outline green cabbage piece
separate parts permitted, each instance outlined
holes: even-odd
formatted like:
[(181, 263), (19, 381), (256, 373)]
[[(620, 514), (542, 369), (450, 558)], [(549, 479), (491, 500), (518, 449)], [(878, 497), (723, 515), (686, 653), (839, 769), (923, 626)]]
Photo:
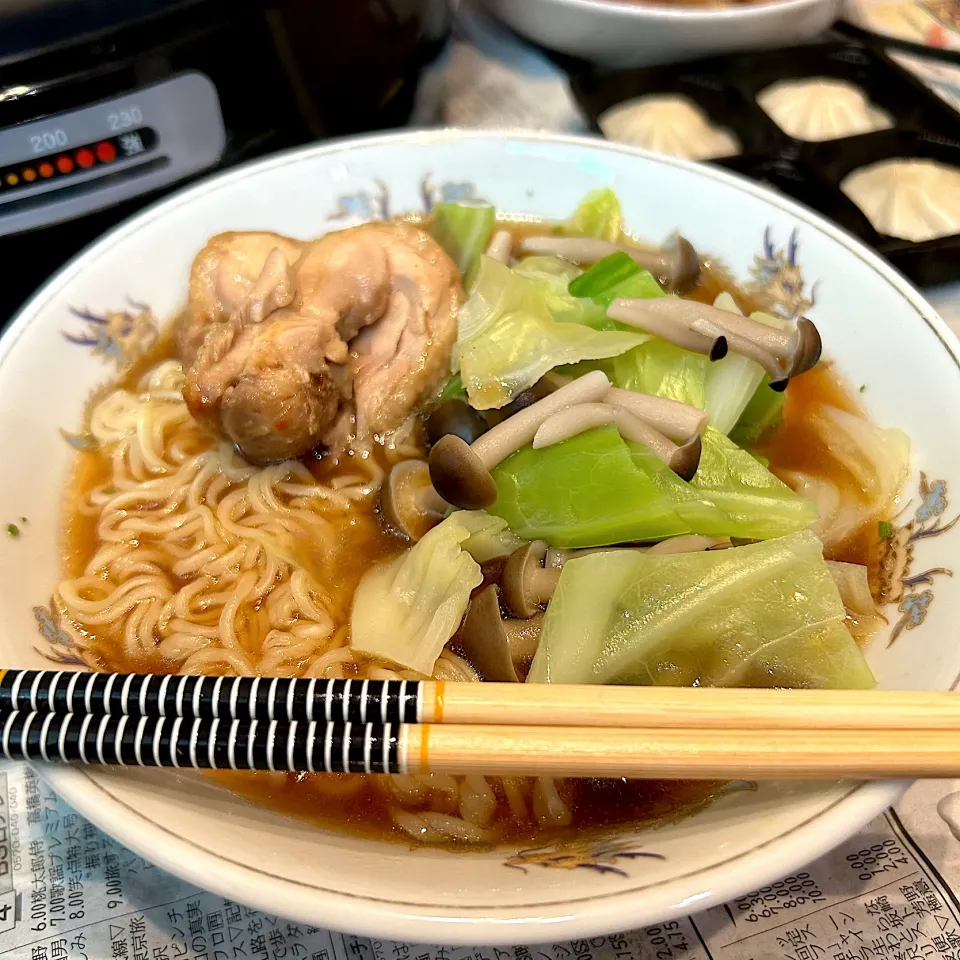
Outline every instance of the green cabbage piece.
[(786, 391), (776, 391), (769, 388), (770, 378), (765, 375), (741, 414), (735, 426), (730, 432), (729, 437), (740, 446), (746, 446), (756, 443), (782, 422)]
[(483, 581), (479, 565), (465, 548), (465, 543), (487, 535), (495, 536), (503, 531), (503, 522), (481, 511), (454, 512), (393, 561), (378, 565), (364, 575), (355, 592), (350, 618), (351, 646), (356, 652), (383, 659), (429, 677), (444, 645), (455, 633), (465, 613), (471, 592)]
[(622, 233), (622, 212), (620, 203), (614, 191), (609, 188), (593, 190), (585, 196), (575, 211), (559, 229), (562, 234), (569, 236), (594, 237), (613, 242), (620, 241)]
[(465, 288), (469, 288), (475, 276), (479, 260), (485, 249), (495, 221), (495, 208), (489, 205), (471, 205), (456, 203), (441, 203), (434, 206), (426, 226), (429, 232), (457, 265)]
[(821, 542), (811, 533), (804, 532), (762, 543), (716, 551), (650, 557), (638, 551), (614, 551), (589, 555), (566, 562), (544, 622), (539, 646), (527, 682), (596, 683), (679, 686), (871, 688), (876, 680), (844, 623), (845, 610), (832, 575), (823, 559)]
[[(618, 251), (602, 259), (569, 282), (568, 292), (576, 298), (587, 298), (606, 309), (616, 298), (647, 299), (666, 295), (653, 275), (642, 267), (625, 252)], [(616, 322), (608, 318), (606, 322), (616, 326)]]
[(527, 540), (541, 539), (553, 546), (568, 548), (605, 545), (634, 540), (657, 540), (692, 531), (688, 523), (680, 517), (671, 498), (663, 493), (654, 480), (635, 464), (630, 450), (613, 426), (592, 429), (555, 445), (537, 450), (528, 444), (493, 470), (499, 496), (489, 512), (506, 519), (513, 533)]
[(659, 338), (652, 338), (645, 344), (617, 357), (611, 364), (612, 380), (617, 387), (648, 394), (666, 397), (701, 409), (705, 409), (707, 372), (710, 361), (707, 357), (685, 350)]
[[(471, 406), (479, 410), (502, 407), (556, 366), (585, 360), (612, 357), (647, 341), (650, 336), (640, 333), (596, 330), (576, 319), (576, 311), (600, 309), (593, 302), (569, 297), (563, 279), (526, 276), (484, 255), (471, 295), (459, 312), (456, 360)], [(571, 316), (560, 322), (553, 314), (565, 310), (571, 311)]]
[(702, 438), (703, 449), (699, 467), (690, 485), (730, 517), (733, 523), (727, 535), (747, 539), (771, 539), (808, 528), (818, 520), (818, 512), (815, 504), (797, 494), (775, 476), (753, 456), (712, 427), (708, 427)]
[(709, 428), (704, 435), (700, 467), (691, 484), (682, 480), (644, 445), (624, 441), (614, 426), (594, 428), (563, 442), (536, 451), (529, 444), (492, 470), (499, 496), (489, 511), (507, 521), (513, 534), (528, 540), (541, 539), (555, 547), (574, 548), (659, 540), (685, 533), (748, 539), (772, 539), (810, 527), (817, 519), (816, 506), (793, 492), (747, 452), (739, 448), (720, 433)]

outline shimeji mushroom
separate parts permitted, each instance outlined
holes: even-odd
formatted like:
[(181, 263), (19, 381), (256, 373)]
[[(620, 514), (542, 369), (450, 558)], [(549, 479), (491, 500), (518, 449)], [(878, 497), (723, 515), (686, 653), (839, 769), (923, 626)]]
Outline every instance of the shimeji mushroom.
[(509, 264), (511, 257), (513, 242), (513, 238), (510, 232), (506, 230), (499, 230), (493, 235), (485, 252), (486, 256), (505, 264)]
[(791, 378), (812, 368), (820, 359), (822, 345), (818, 330), (808, 318), (801, 317), (792, 330), (782, 330), (732, 312), (699, 302), (669, 298), (639, 300), (619, 299), (612, 302), (607, 312), (611, 319), (645, 330), (686, 349), (707, 354), (716, 359), (706, 345), (724, 340), (727, 348), (758, 363), (769, 374), (771, 388), (783, 391)]
[(664, 397), (640, 393), (635, 391), (611, 387), (604, 399), (605, 403), (622, 407), (674, 442), (683, 445), (698, 435), (702, 435), (709, 422), (709, 415), (695, 407)]
[(700, 276), (701, 269), (699, 257), (694, 247), (685, 238), (678, 236), (661, 250), (646, 249), (630, 244), (618, 243), (592, 238), (577, 238), (546, 236), (529, 236), (522, 239), (521, 248), (524, 253), (553, 255), (581, 264), (592, 264), (615, 252), (624, 252), (661, 282), (678, 292), (684, 292), (696, 284)]
[(464, 401), (458, 398), (452, 398), (443, 402), (432, 411), (426, 422), (426, 432), (429, 443), (433, 445), (445, 436), (451, 434), (458, 436), (467, 443), (471, 443), (488, 430), (487, 421)]
[(466, 509), (481, 509), (494, 504), (497, 495), (496, 486), (490, 471), (513, 453), (532, 441), (538, 429), (545, 420), (566, 407), (581, 403), (601, 400), (610, 388), (610, 382), (602, 371), (594, 371), (572, 381), (493, 427), (471, 445), (452, 434), (445, 436), (432, 448), (429, 458), (430, 478), (437, 493), (450, 504)]
[(424, 460), (411, 459), (398, 462), (393, 466), (385, 478), (381, 488), (380, 501), (381, 514), (388, 524), (414, 541), (418, 541), (434, 526), (443, 520), (450, 506), (436, 491), (431, 483), (428, 464)]
[(534, 541), (519, 548), (512, 553), (506, 563), (501, 578), (504, 605), (515, 616), (522, 619), (528, 619), (540, 612), (542, 606), (549, 602), (556, 588), (560, 573), (557, 568), (545, 568), (544, 562), (548, 547), (544, 541)]
[(533, 448), (538, 449), (554, 445), (595, 427), (613, 423), (624, 439), (644, 444), (686, 482), (692, 479), (699, 465), (702, 448), (700, 434), (696, 433), (682, 445), (678, 445), (622, 406), (616, 404), (591, 402), (567, 407), (546, 419), (538, 429), (533, 440)]
[(524, 672), (536, 652), (543, 617), (542, 612), (526, 620), (504, 620), (501, 616), (497, 586), (491, 585), (476, 593), (471, 599), (464, 620), (455, 638), (464, 655), (485, 680), (492, 682), (520, 682), (519, 672)]

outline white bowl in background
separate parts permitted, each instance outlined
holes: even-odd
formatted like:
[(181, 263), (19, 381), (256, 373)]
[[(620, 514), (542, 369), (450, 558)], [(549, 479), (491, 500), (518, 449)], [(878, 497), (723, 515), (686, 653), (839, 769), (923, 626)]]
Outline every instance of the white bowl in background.
[(838, 18), (842, 0), (768, 0), (760, 3), (713, 8), (626, 2), (619, 0), (482, 0), (489, 10), (520, 34), (552, 50), (582, 58), (606, 68), (649, 66), (753, 49), (785, 46), (811, 39), (829, 28)]
[[(622, 199), (626, 222), (639, 235), (658, 242), (679, 228), (702, 252), (721, 258), (736, 277), (791, 311), (803, 310), (816, 320), (828, 353), (851, 384), (867, 386), (863, 398), (877, 422), (904, 429), (912, 438), (915, 469), (906, 497), (912, 498), (902, 522), (928, 532), (958, 512), (950, 497), (960, 478), (960, 347), (930, 306), (880, 258), (811, 211), (726, 172), (595, 140), (533, 135), (436, 131), (371, 137), (300, 149), (218, 175), (156, 205), (115, 229), (63, 268), (24, 308), (0, 342), (1, 520), (29, 517), (19, 538), (0, 537), (0, 664), (42, 668), (72, 652), (47, 605), (59, 573), (62, 487), (74, 453), (59, 431), (77, 430), (90, 391), (116, 373), (111, 357), (136, 341), (136, 327), (83, 319), (145, 303), (161, 318), (173, 317), (185, 299), (190, 262), (211, 234), (230, 229), (270, 229), (306, 239), (366, 217), (416, 210), (435, 197), (485, 197), (503, 211), (561, 219), (589, 189), (610, 184)], [(733, 792), (694, 817), (650, 831), (629, 831), (598, 841), (528, 852), (506, 847), (472, 854), (405, 847), (331, 833), (245, 802), (202, 777), (168, 771), (39, 766), (54, 788), (83, 815), (144, 857), (198, 885), (268, 912), (315, 925), (423, 943), (535, 943), (641, 926), (718, 904), (792, 872), (856, 832), (902, 793), (903, 783), (764, 785), (754, 792)], [(903, 595), (888, 611), (897, 642), (880, 635), (868, 656), (882, 686), (920, 689), (949, 689), (960, 673), (960, 647), (953, 638), (960, 615), (960, 581), (936, 573), (955, 557), (960, 525), (951, 533), (919, 539), (893, 587)]]

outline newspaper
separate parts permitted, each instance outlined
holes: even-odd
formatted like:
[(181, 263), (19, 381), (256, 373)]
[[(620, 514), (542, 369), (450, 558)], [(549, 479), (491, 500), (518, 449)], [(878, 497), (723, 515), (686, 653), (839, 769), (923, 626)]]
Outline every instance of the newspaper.
[[(722, 906), (688, 918), (580, 941), (498, 948), (389, 943), (311, 927), (266, 914), (185, 883), (130, 852), (78, 815), (27, 765), (0, 761), (0, 960), (478, 960), (915, 960), (960, 960), (960, 844), (960, 781), (925, 781), (913, 786), (900, 804), (829, 855), (793, 875)], [(546, 58), (466, 4), (459, 5), (455, 38), (421, 83), (413, 120), (416, 125), (443, 124), (480, 127), (521, 127), (579, 133), (588, 128), (571, 95), (566, 77)], [(960, 284), (927, 293), (948, 322), (960, 331)]]
[(927, 781), (914, 785), (901, 803), (837, 850), (792, 876), (696, 916), (586, 940), (500, 948), (391, 943), (313, 927), (269, 915), (182, 882), (125, 849), (73, 811), (28, 764), (0, 762), (0, 959), (19, 960), (874, 960), (923, 960), (929, 958), (960, 960), (960, 903), (952, 887), (960, 887), (960, 781)]

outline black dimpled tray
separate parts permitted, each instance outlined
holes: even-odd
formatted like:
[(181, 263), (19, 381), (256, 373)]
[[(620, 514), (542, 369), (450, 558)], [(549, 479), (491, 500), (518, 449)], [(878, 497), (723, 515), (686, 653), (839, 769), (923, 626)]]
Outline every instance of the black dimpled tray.
[[(713, 123), (732, 132), (741, 143), (741, 152), (736, 156), (707, 161), (766, 184), (824, 214), (865, 242), (918, 284), (929, 285), (960, 279), (960, 234), (915, 242), (879, 233), (856, 204), (842, 191), (840, 184), (852, 171), (889, 159), (928, 159), (960, 169), (960, 116), (940, 98), (874, 46), (846, 39), (831, 39), (825, 42), (790, 48), (705, 59), (668, 66), (606, 72), (584, 67), (570, 72), (573, 93), (596, 133), (602, 134), (598, 119), (609, 109), (634, 98), (660, 94), (680, 95), (694, 102)], [(887, 113), (894, 123), (891, 129), (818, 142), (798, 140), (785, 133), (759, 105), (757, 95), (779, 80), (838, 79), (860, 88), (874, 105)]]

